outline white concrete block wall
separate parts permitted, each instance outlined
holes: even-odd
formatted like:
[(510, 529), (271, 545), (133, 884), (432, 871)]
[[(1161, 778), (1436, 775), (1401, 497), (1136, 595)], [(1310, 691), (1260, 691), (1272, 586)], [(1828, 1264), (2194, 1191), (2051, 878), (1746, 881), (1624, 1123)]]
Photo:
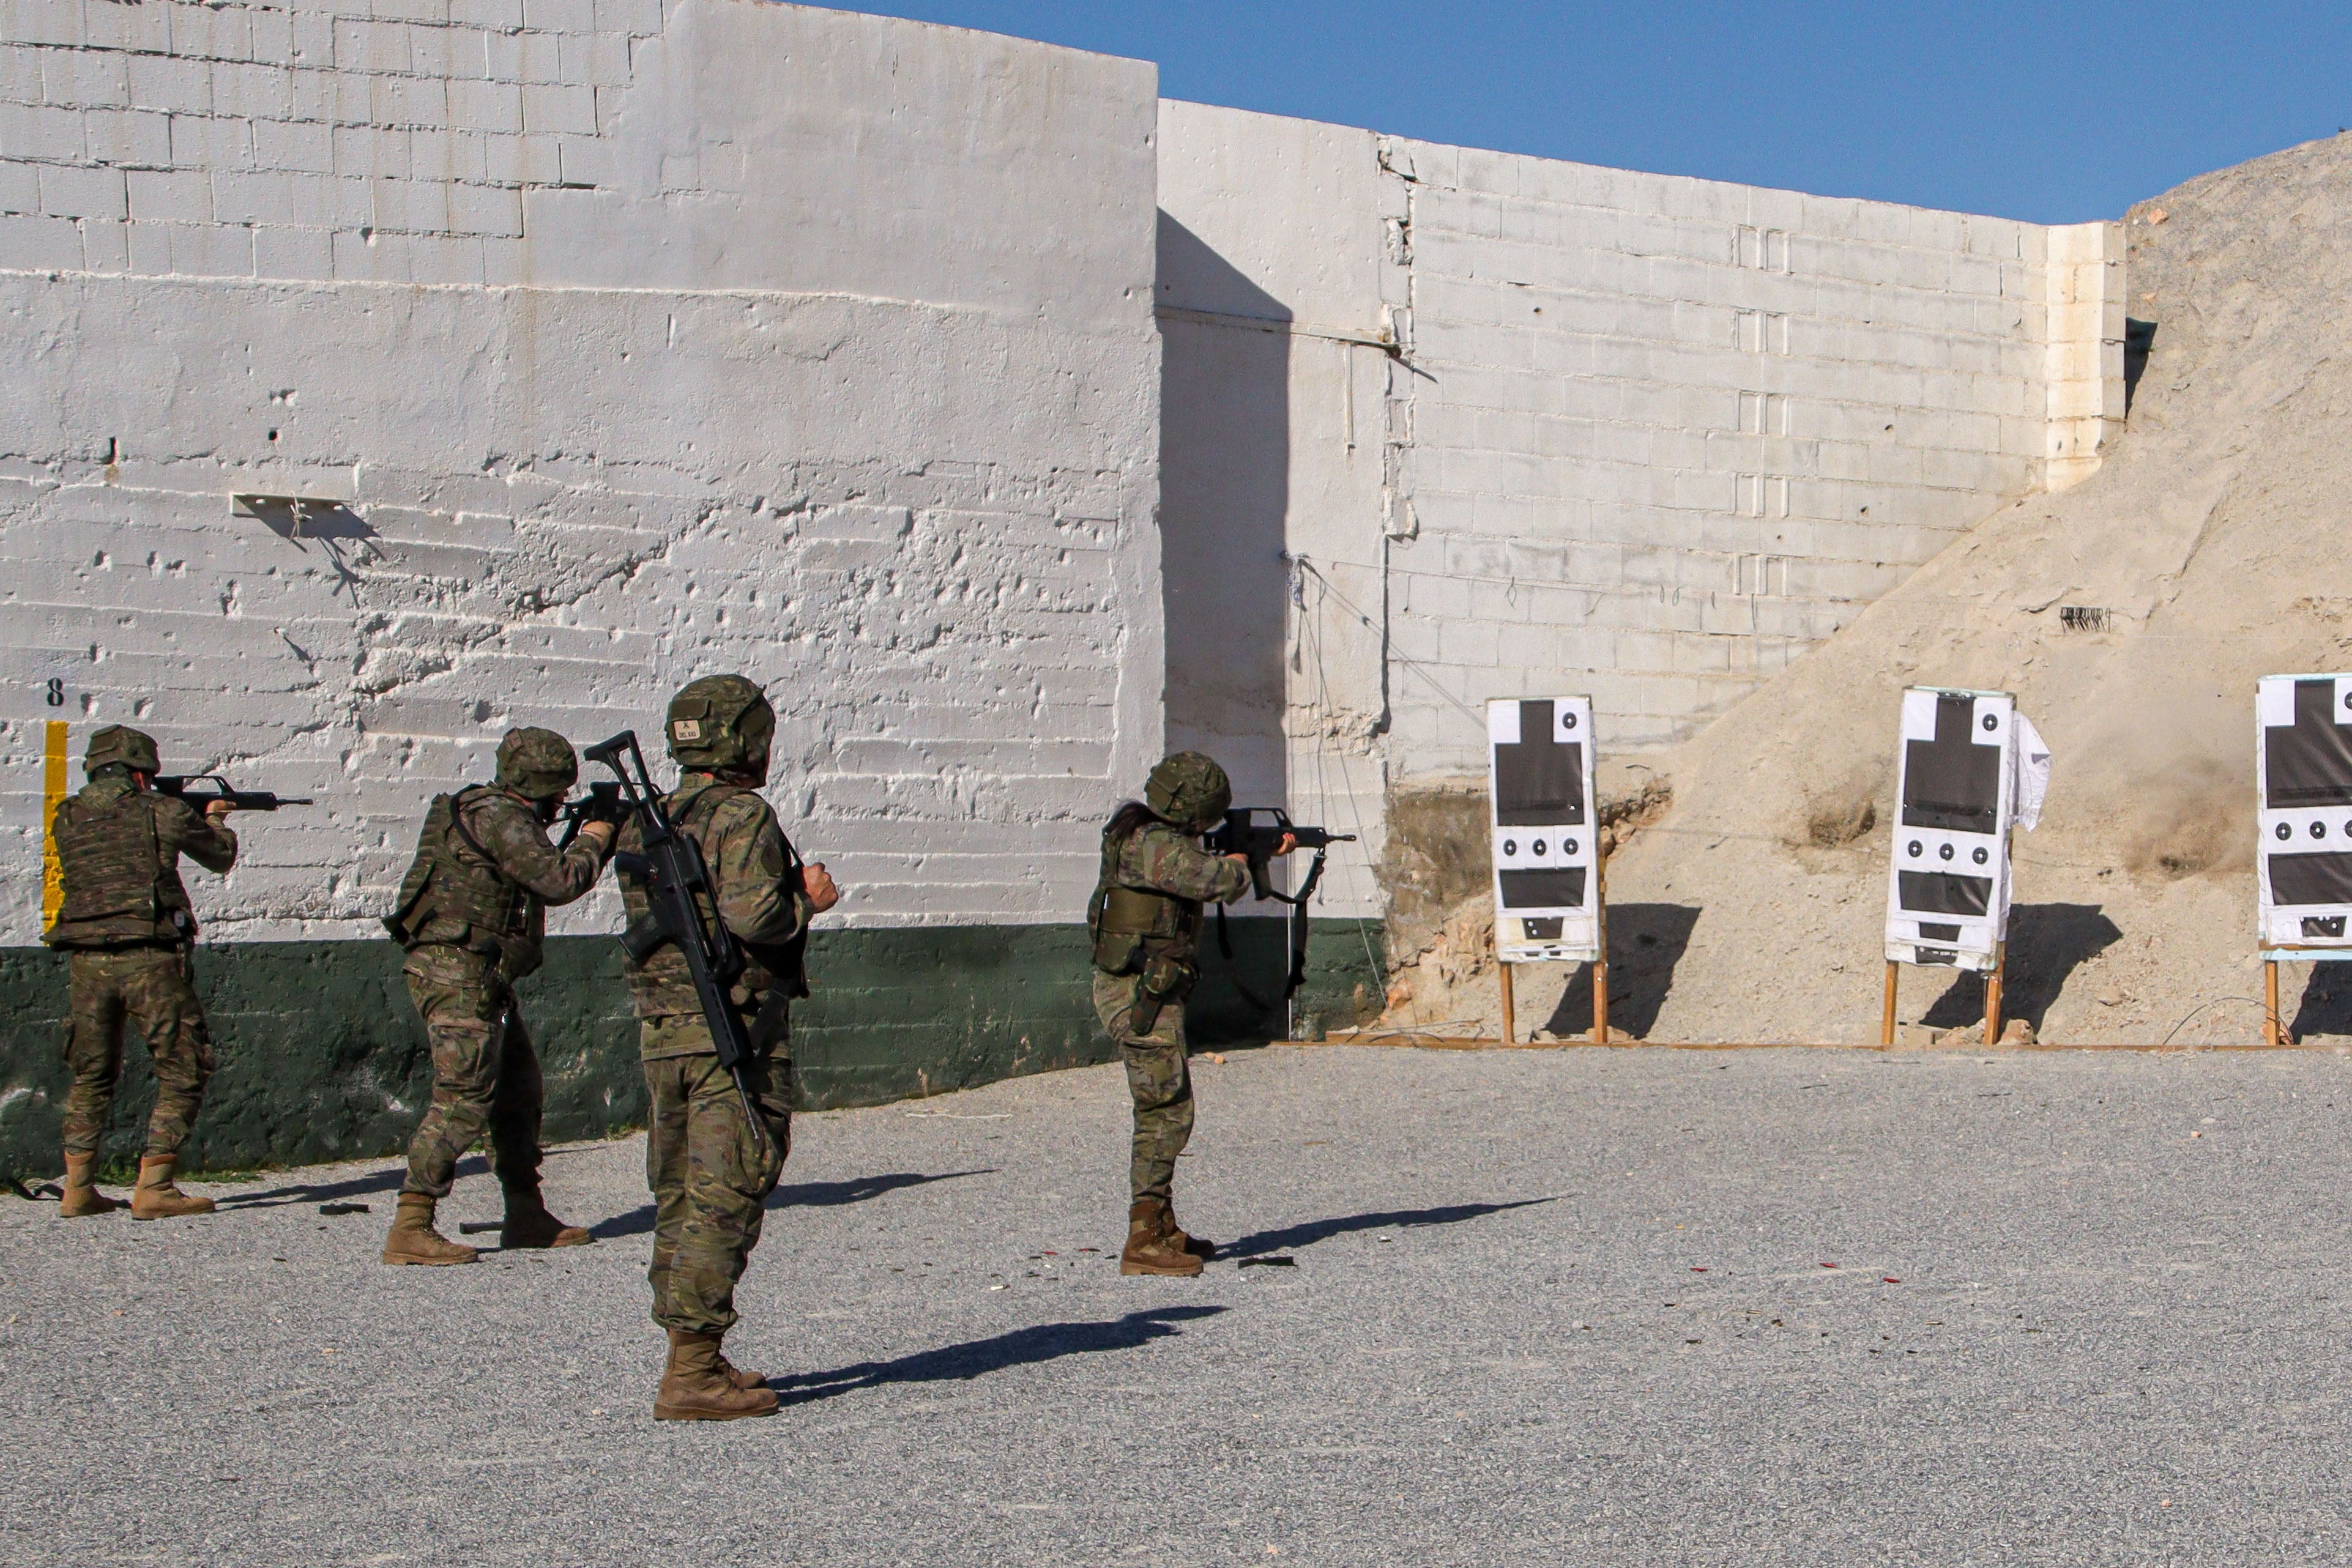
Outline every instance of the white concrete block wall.
[[(2120, 281), (2103, 225), (2071, 230), (1447, 147), (1175, 103), (1162, 109), (1161, 206), (1199, 249), (1160, 280), (1171, 370), (1164, 400), (1170, 554), (1249, 548), (1339, 564), (1371, 631), (1349, 653), (1386, 787), (1482, 774), (1481, 703), (1491, 697), (1591, 692), (1610, 751), (1647, 749), (1684, 738), (1828, 635), (2008, 497), (2079, 478), (2107, 418), (2121, 414)], [(1170, 638), (1171, 727), (1248, 752), (1256, 720), (1221, 735), (1214, 715), (1265, 709), (1280, 682), (1290, 736), (1328, 730), (1329, 675), (1305, 667), (1296, 649), (1344, 612), (1294, 565), (1285, 663), (1234, 679), (1234, 637)], [(1289, 378), (1279, 439), (1288, 475), (1271, 487), (1234, 469), (1234, 379), (1178, 380), (1179, 340), (1220, 309), (1285, 319)], [(1339, 443), (1308, 322), (1348, 322), (1396, 341), (1383, 363), (1381, 482), (1337, 489), (1296, 479)], [(1293, 750), (1283, 784), (1295, 798), (1315, 800), (1314, 752)]]
[[(903, 22), (732, 0), (420, 0), (391, 9), (0, 0), (0, 297), (12, 394), (0, 408), (0, 806), (16, 866), (37, 865), (42, 720), (134, 723), (157, 734), (173, 768), (213, 766), (321, 805), (247, 822), (247, 856), (228, 884), (195, 878), (201, 908), (225, 937), (372, 936), (428, 794), (487, 772), (499, 734), (535, 722), (588, 741), (626, 726), (656, 738), (666, 694), (696, 674), (739, 668), (766, 682), (782, 715), (772, 799), (848, 887), (851, 924), (1066, 922), (1085, 902), (1101, 810), (1142, 777), (1162, 738), (1157, 473), (1159, 348), (1152, 323), (1155, 78), (1149, 66)], [(244, 491), (344, 502), (301, 535), (231, 509)], [(37, 938), (38, 878), (12, 875), (0, 894), (0, 941)], [(614, 913), (604, 893), (560, 926), (603, 929)]]
[[(1488, 696), (1589, 689), (1617, 749), (1679, 740), (1769, 677), (2000, 501), (2048, 482), (2053, 323), (2047, 232), (2032, 225), (1395, 141), (1384, 156), (1407, 184), (1411, 370), (1394, 382), (1412, 429), (1411, 504), (1418, 528), (1390, 553), (1396, 601), (1412, 616), (1427, 586), (1485, 588), (1463, 623), (1443, 625), (1423, 659), (1422, 684), (1471, 708)], [(1422, 720), (1398, 723), (1390, 764), (1401, 779), (1475, 771), (1483, 763), (1477, 730), (1442, 700)], [(1570, 627), (1538, 587), (1580, 591)]]

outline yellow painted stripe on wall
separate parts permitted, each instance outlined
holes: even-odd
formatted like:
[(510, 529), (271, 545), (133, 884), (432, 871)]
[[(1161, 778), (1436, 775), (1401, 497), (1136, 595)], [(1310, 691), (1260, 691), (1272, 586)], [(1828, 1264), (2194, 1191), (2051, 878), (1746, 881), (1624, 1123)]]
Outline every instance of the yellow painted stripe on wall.
[(46, 932), (54, 923), (62, 902), (62, 873), (53, 833), (56, 810), (68, 792), (68, 723), (52, 720), (46, 723), (42, 825), (44, 864), (42, 929)]

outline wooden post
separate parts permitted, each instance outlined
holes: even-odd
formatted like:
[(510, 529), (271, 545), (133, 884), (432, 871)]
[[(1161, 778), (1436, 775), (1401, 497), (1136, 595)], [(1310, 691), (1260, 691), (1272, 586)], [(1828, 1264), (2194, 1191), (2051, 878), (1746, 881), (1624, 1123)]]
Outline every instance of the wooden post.
[(2264, 1037), (2266, 1045), (2277, 1047), (2285, 1042), (2283, 1039), (2284, 1031), (2280, 1017), (2278, 966), (2275, 960), (2264, 960), (2265, 1014)]
[(1596, 911), (1598, 943), (1592, 979), (1594, 1016), (1591, 1036), (1594, 1045), (1609, 1044), (1608, 952), (1606, 932), (1606, 904), (1605, 858), (1596, 857)]
[(2005, 956), (2006, 945), (2004, 941), (1997, 945), (1995, 965), (1988, 978), (1986, 992), (1986, 1043), (1989, 1048), (1999, 1043), (2001, 1020), (2002, 988), (2005, 972)]
[(1498, 958), (1502, 1016), (1502, 1042), (1506, 1047), (1516, 1043), (1512, 965)]
[(1895, 1038), (1897, 999), (1899, 977), (1899, 964), (1891, 958), (1885, 965), (1885, 996), (1882, 1020), (1882, 1047), (1893, 1047)]

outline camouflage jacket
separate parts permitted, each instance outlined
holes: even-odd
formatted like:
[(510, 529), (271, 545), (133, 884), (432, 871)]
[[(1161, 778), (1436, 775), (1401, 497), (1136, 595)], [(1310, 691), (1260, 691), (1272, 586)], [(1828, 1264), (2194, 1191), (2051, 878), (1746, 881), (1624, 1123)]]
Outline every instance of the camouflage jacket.
[[(814, 911), (801, 880), (801, 864), (769, 803), (750, 787), (720, 782), (709, 774), (688, 772), (663, 805), (672, 822), (698, 844), (708, 867), (719, 916), (744, 950), (748, 966), (731, 991), (738, 1007), (756, 1010), (772, 987), (783, 986), (789, 998), (807, 995), (802, 956)], [(701, 1012), (685, 958), (674, 945), (665, 944), (627, 969), (633, 999), (641, 1019)], [(651, 920), (651, 906), (641, 880), (624, 873), (620, 883), (631, 925)], [(623, 827), (619, 850), (641, 852), (644, 839), (634, 818)], [(706, 901), (702, 914), (707, 921), (714, 915)]]
[(128, 776), (111, 774), (92, 780), (59, 804), (51, 825), (63, 881), (63, 898), (57, 921), (42, 937), (54, 947), (88, 949), (184, 943), (193, 939), (197, 926), (176, 865), (183, 853), (216, 874), (229, 872), (239, 846), (236, 834), (178, 799), (140, 789)]
[(559, 853), (529, 801), (493, 786), (475, 786), (435, 800), (420, 835), (416, 856), (403, 883), (398, 904), (384, 925), (406, 948), (439, 943), (495, 957), (509, 980), (533, 973), (542, 961), (546, 907), (575, 902), (593, 887), (603, 867), (595, 848), (584, 842)]
[(1106, 830), (1102, 868), (1088, 915), (1095, 936), (1096, 967), (1112, 974), (1139, 973), (1146, 961), (1165, 955), (1188, 965), (1193, 956), (1206, 901), (1231, 904), (1251, 886), (1246, 866), (1202, 849), (1196, 838), (1166, 822), (1154, 821), (1117, 840)]

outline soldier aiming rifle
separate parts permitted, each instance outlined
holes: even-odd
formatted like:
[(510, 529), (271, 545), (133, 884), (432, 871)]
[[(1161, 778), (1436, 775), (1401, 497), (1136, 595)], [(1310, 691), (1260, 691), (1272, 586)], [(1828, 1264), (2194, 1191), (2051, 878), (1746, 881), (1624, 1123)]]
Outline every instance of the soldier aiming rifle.
[[(549, 729), (520, 728), (508, 732), (498, 749), (495, 782), (434, 798), (386, 929), (407, 951), (403, 976), (426, 1029), (435, 1078), (431, 1102), (411, 1143), (408, 1169), (382, 1257), (390, 1265), (460, 1265), (476, 1261), (476, 1249), (446, 1239), (433, 1226), (438, 1202), (452, 1191), (459, 1157), (488, 1129), (505, 1201), (500, 1243), (508, 1248), (566, 1247), (593, 1240), (586, 1228), (562, 1224), (544, 1206), (539, 1176), (543, 1088), (538, 1058), (516, 1007), (513, 986), (541, 965), (546, 907), (573, 903), (595, 885), (616, 833), (614, 815), (595, 793), (573, 809), (562, 804), (579, 774), (571, 743)], [(545, 831), (562, 814), (572, 819), (562, 846), (549, 844)]]
[[(1100, 875), (1087, 911), (1094, 960), (1093, 999), (1099, 1019), (1124, 1058), (1135, 1115), (1130, 1163), (1130, 1231), (1121, 1256), (1122, 1274), (1197, 1275), (1216, 1249), (1212, 1242), (1186, 1234), (1173, 1216), (1171, 1188), (1176, 1159), (1188, 1143), (1195, 1120), (1183, 1026), (1184, 1002), (1198, 978), (1197, 945), (1206, 903), (1231, 904), (1255, 884), (1261, 896), (1303, 904), (1320, 872), (1328, 834), (1295, 827), (1280, 810), (1231, 810), (1232, 786), (1221, 766), (1203, 754), (1187, 751), (1165, 758), (1149, 776), (1144, 800), (1123, 802), (1104, 829)], [(1316, 865), (1299, 894), (1287, 898), (1272, 891), (1266, 862), (1292, 852), (1303, 838), (1319, 849)], [(1263, 826), (1254, 821), (1261, 810), (1272, 820)]]
[(63, 904), (43, 941), (68, 953), (70, 998), (65, 1055), (73, 1078), (64, 1113), (63, 1217), (99, 1215), (121, 1207), (94, 1186), (100, 1145), (121, 1070), (124, 1022), (136, 1028), (151, 1051), (158, 1091), (131, 1207), (134, 1220), (212, 1212), (212, 1200), (183, 1192), (173, 1180), (178, 1156), (198, 1112), (215, 1061), (203, 1008), (194, 988), (191, 951), (198, 928), (176, 865), (183, 854), (217, 874), (229, 873), (239, 846), (226, 820), (231, 811), (310, 803), (231, 790), (213, 775), (218, 793), (186, 793), (184, 777), (160, 777), (157, 742), (138, 730), (110, 725), (92, 735), (85, 757), (86, 787), (57, 808), (51, 829), (63, 883)]

